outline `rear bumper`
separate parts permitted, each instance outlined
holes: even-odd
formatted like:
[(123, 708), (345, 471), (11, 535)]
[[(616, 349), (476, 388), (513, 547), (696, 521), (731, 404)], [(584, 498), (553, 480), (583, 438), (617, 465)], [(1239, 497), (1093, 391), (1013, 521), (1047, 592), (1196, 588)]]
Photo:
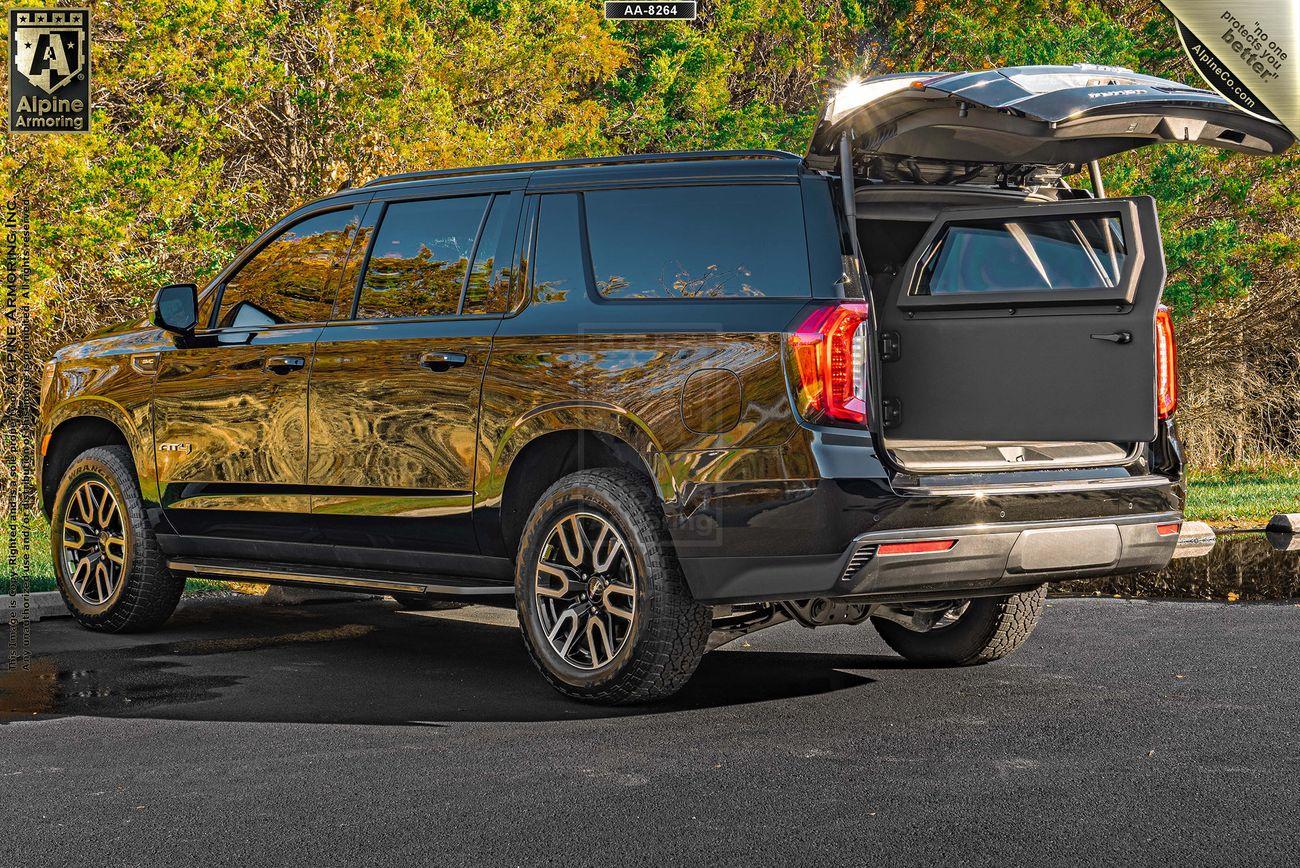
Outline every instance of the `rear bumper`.
[[(828, 597), (849, 597), (890, 601), (937, 599), (1007, 593), (1049, 582), (1163, 568), (1173, 556), (1180, 535), (1166, 526), (1182, 522), (1181, 512), (1167, 512), (1061, 520), (1008, 522), (876, 531), (858, 534), (840, 554), (778, 557), (683, 557), (681, 561), (689, 586), (698, 601), (714, 603)], [(891, 544), (951, 540), (951, 548), (931, 551), (890, 551)]]

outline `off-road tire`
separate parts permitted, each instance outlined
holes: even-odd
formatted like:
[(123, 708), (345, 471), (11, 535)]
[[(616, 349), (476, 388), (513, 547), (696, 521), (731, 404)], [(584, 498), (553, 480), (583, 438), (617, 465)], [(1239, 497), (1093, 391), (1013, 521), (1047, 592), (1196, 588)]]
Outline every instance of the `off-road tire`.
[(391, 598), (404, 610), (417, 611), (440, 611), (464, 608), (468, 604), (459, 602), (439, 600), (417, 594), (390, 594)]
[[(175, 611), (186, 581), (169, 569), (146, 518), (131, 454), (125, 446), (108, 445), (92, 448), (79, 455), (64, 472), (55, 497), (51, 526), (51, 542), (56, 580), (68, 610), (80, 624), (95, 631), (111, 633), (146, 632), (160, 627)], [(70, 586), (61, 561), (63, 529), (62, 523), (72, 490), (89, 476), (102, 481), (117, 499), (127, 537), (127, 547), (120, 585), (103, 605), (91, 606), (85, 603)]]
[(872, 622), (882, 638), (894, 651), (914, 663), (933, 666), (962, 666), (984, 664), (1008, 656), (1028, 638), (1038, 621), (1045, 601), (1047, 586), (1043, 585), (1034, 590), (1003, 597), (978, 598), (971, 600), (968, 608), (956, 622), (948, 626), (925, 632), (912, 631), (895, 622), (873, 617)]
[[(667, 532), (660, 502), (647, 480), (629, 470), (604, 468), (573, 473), (556, 482), (539, 499), (524, 528), (516, 565), (516, 602), (526, 648), (542, 676), (559, 692), (574, 699), (608, 705), (644, 704), (664, 699), (677, 692), (692, 676), (707, 649), (712, 610), (692, 599)], [(624, 645), (605, 666), (584, 670), (571, 665), (556, 652), (542, 630), (533, 590), (537, 563), (549, 532), (556, 522), (578, 510), (599, 514), (622, 533), (637, 576), (636, 614)]]

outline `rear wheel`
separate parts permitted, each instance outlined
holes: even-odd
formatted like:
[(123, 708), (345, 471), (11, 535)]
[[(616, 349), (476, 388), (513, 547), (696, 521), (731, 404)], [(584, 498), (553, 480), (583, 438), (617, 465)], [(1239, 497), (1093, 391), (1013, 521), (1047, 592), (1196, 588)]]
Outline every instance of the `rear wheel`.
[(1034, 590), (1002, 597), (979, 598), (940, 608), (910, 610), (904, 607), (895, 607), (895, 618), (873, 616), (872, 623), (886, 643), (895, 651), (912, 662), (940, 666), (960, 666), (986, 663), (1008, 656), (1026, 640), (1038, 622), (1046, 595), (1046, 584)]
[(600, 469), (573, 473), (554, 484), (536, 505), (524, 530), (516, 571), (516, 600), (527, 649), (541, 673), (558, 691), (576, 699), (609, 704), (637, 704), (663, 699), (679, 690), (694, 672), (706, 649), (711, 627), (711, 608), (696, 603), (689, 593), (665, 529), (663, 515), (654, 492), (640, 476), (620, 469)]
[(65, 471), (56, 494), (51, 525), (52, 554), (58, 587), (72, 616), (84, 626), (101, 632), (140, 632), (158, 628), (173, 612), (181, 595), (185, 580), (169, 570), (146, 519), (130, 452), (123, 446), (98, 446), (79, 455)]

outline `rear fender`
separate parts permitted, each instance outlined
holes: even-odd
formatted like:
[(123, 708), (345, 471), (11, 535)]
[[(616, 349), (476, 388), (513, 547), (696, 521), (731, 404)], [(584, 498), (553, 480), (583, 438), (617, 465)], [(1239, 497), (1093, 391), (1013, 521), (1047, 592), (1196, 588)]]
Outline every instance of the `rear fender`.
[(506, 428), (496, 442), (490, 445), (491, 452), (485, 468), (486, 473), (476, 486), (475, 507), (499, 505), (507, 475), (514, 460), (528, 444), (543, 435), (560, 431), (586, 431), (615, 438), (636, 453), (664, 501), (671, 500), (675, 495), (675, 487), (665, 464), (655, 459), (660, 450), (647, 424), (627, 411), (613, 405), (595, 402), (570, 401), (552, 403), (532, 409)]

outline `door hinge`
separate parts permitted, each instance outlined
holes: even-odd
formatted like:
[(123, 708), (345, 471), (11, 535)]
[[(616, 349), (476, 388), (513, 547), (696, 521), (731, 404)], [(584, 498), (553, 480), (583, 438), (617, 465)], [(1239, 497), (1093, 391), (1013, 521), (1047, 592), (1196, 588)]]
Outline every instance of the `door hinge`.
[(880, 334), (879, 339), (879, 345), (881, 360), (884, 362), (891, 362), (901, 360), (901, 335), (896, 331), (885, 331)]
[(887, 429), (894, 427), (901, 423), (902, 417), (902, 407), (901, 400), (896, 398), (885, 398), (882, 403), (882, 420), (884, 428)]

